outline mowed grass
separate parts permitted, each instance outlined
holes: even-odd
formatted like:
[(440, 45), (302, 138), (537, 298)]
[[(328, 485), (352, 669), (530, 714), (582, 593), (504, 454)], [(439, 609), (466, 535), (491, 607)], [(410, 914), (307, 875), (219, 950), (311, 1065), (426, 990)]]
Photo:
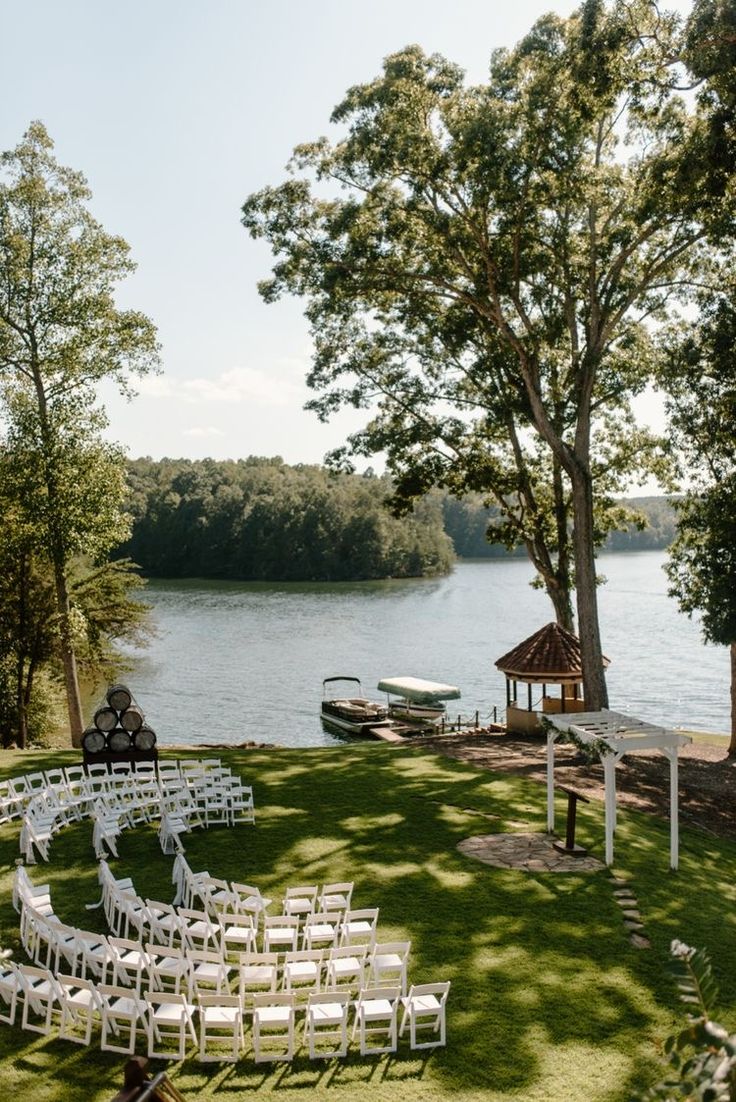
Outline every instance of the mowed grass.
[[(653, 949), (638, 951), (628, 941), (608, 874), (533, 874), (489, 868), (458, 853), (456, 843), (472, 834), (545, 830), (544, 790), (541, 785), (480, 770), (419, 749), (398, 749), (372, 744), (308, 750), (223, 752), (220, 757), (255, 786), (257, 825), (194, 831), (184, 839), (190, 865), (218, 877), (253, 883), (276, 901), (288, 884), (355, 880), (354, 906), (380, 906), (379, 937), (412, 939), (410, 981), (451, 980), (447, 1048), (415, 1054), (402, 1042), (396, 1055), (311, 1063), (302, 1049), (292, 1064), (256, 1065), (249, 1053), (236, 1065), (169, 1064), (169, 1072), (187, 1099), (233, 1099), (258, 1094), (293, 1100), (355, 1102), (523, 1099), (527, 1102), (622, 1102), (660, 1074), (661, 1042), (683, 1013), (664, 968), (672, 936), (711, 949), (722, 993), (722, 1021), (736, 1026), (736, 846), (683, 829), (680, 871), (668, 872), (668, 824), (640, 814), (620, 812), (616, 841), (616, 873), (632, 882)], [(0, 1024), (0, 1087), (4, 1098), (106, 1102), (119, 1088), (124, 1057), (34, 1036)], [(62, 830), (51, 845), (51, 862), (29, 870), (36, 882), (50, 881), (55, 911), (67, 922), (102, 931), (103, 913), (84, 909), (99, 897), (89, 822)], [(110, 862), (117, 876), (133, 876), (138, 894), (170, 901), (172, 859), (162, 856), (153, 827), (139, 827), (120, 838), (120, 860)], [(0, 932), (2, 943), (23, 960), (11, 897), (12, 872), (18, 853), (18, 825), (0, 827)], [(4, 776), (77, 761), (76, 753), (4, 754)], [(603, 848), (603, 807), (592, 803), (579, 807), (579, 839), (600, 856)], [(562, 830), (565, 801), (561, 796), (557, 816)]]

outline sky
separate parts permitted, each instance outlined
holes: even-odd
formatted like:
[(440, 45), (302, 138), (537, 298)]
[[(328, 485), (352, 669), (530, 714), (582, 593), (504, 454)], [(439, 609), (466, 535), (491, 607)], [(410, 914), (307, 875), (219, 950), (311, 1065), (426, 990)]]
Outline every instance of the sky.
[[(578, 5), (570, 0), (379, 0), (313, 0), (309, 4), (291, 0), (169, 0), (112, 2), (103, 0), (36, 0), (24, 6), (0, 0), (4, 45), (0, 82), (0, 149), (14, 148), (33, 119), (43, 120), (56, 146), (56, 159), (85, 173), (93, 193), (91, 210), (106, 229), (127, 239), (138, 268), (119, 290), (119, 304), (145, 311), (157, 325), (162, 352), (163, 375), (141, 380), (135, 400), (124, 402), (110, 386), (100, 392), (110, 418), (109, 437), (123, 444), (131, 456), (240, 458), (249, 455), (280, 455), (288, 462), (318, 462), (364, 420), (354, 411), (339, 413), (327, 426), (301, 407), (310, 395), (304, 381), (310, 360), (310, 339), (300, 303), (294, 299), (267, 306), (258, 295), (256, 282), (270, 273), (271, 256), (266, 244), (252, 241), (240, 223), (240, 206), (252, 191), (281, 181), (293, 146), (330, 132), (329, 115), (348, 87), (379, 75), (383, 57), (412, 42), (462, 65), (470, 82), (484, 81), (492, 49), (513, 45), (546, 10), (568, 15)], [(640, 417), (657, 429), (662, 421), (656, 397), (641, 403)], [(670, 0), (669, 6), (687, 13), (690, 0)]]

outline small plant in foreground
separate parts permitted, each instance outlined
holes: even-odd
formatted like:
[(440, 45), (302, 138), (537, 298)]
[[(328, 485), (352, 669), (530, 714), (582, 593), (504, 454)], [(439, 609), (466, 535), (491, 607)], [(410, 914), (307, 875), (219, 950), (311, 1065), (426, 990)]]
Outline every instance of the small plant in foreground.
[(731, 1034), (711, 1019), (710, 1015), (718, 996), (718, 987), (713, 977), (710, 959), (705, 950), (692, 948), (674, 939), (671, 945), (672, 960), (668, 969), (674, 974), (682, 1002), (699, 1009), (699, 1013), (688, 1013), (687, 1027), (666, 1039), (665, 1050), (673, 1074), (640, 1097), (643, 1101), (688, 1099), (699, 1102), (736, 1102), (736, 1034)]

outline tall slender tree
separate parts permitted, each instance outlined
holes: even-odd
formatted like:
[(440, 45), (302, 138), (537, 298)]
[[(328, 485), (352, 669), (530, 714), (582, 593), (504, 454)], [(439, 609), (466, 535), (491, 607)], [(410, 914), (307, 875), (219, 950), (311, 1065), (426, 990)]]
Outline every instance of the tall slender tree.
[[(313, 405), (323, 417), (343, 404), (377, 405), (378, 415), (356, 439), (357, 450), (382, 445), (406, 479), (424, 485), (442, 469), (444, 455), (453, 448), (471, 488), (491, 491), (504, 509), (503, 480), (522, 503), (523, 517), (558, 575), (568, 553), (573, 565), (586, 701), (593, 710), (607, 705), (596, 594), (596, 478), (602, 467), (599, 448), (603, 423), (629, 421), (629, 402), (652, 374), (652, 326), (675, 300), (685, 298), (711, 260), (699, 247), (719, 198), (701, 187), (704, 126), (700, 113), (674, 95), (681, 42), (679, 22), (646, 0), (587, 0), (569, 20), (546, 15), (514, 50), (494, 53), (488, 85), (466, 88), (459, 68), (414, 46), (388, 58), (377, 80), (351, 88), (331, 117), (345, 132), (333, 145), (326, 139), (296, 149), (290, 181), (249, 197), (242, 218), (252, 235), (268, 239), (277, 257), (272, 278), (260, 285), (267, 302), (287, 292), (305, 297), (317, 347), (310, 383), (321, 393)], [(535, 436), (548, 456), (545, 491), (530, 478), (529, 435)]]
[[(112, 378), (128, 394), (131, 375), (141, 375), (157, 367), (156, 331), (148, 318), (138, 312), (118, 309), (113, 295), (117, 283), (134, 269), (124, 240), (106, 233), (88, 210), (90, 193), (81, 174), (59, 165), (53, 155), (53, 145), (42, 123), (33, 123), (18, 147), (0, 156), (0, 377), (5, 419), (13, 449), (27, 453), (34, 505), (53, 572), (62, 658), (72, 740), (78, 745), (83, 729), (75, 652), (73, 614), (67, 572), (71, 558), (99, 534), (99, 521), (70, 475), (70, 468), (85, 469), (87, 488), (94, 480), (95, 468), (88, 465), (83, 441), (95, 437), (104, 421), (95, 404), (97, 383)], [(110, 474), (109, 464), (102, 464), (100, 491)]]

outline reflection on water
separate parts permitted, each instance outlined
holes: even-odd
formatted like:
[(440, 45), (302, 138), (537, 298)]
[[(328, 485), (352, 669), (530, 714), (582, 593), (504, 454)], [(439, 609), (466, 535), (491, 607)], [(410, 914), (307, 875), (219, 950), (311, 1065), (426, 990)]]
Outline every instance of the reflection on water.
[[(358, 676), (369, 696), (381, 677), (412, 675), (459, 685), (463, 699), (450, 705), (452, 715), (479, 712), (484, 719), (505, 702), (504, 678), (494, 669), (494, 660), (553, 618), (545, 594), (530, 588), (531, 569), (522, 559), (461, 563), (448, 578), (356, 583), (274, 583), (151, 582), (146, 590), (159, 634), (148, 649), (137, 656), (129, 680), (161, 742), (275, 742), (292, 745), (331, 745), (339, 739), (321, 726), (319, 715), (322, 679), (337, 675)], [(725, 732), (729, 725), (729, 666), (727, 649), (702, 646), (698, 625), (677, 613), (676, 604), (667, 597), (662, 552), (646, 552), (602, 556), (599, 568), (609, 581), (600, 591), (603, 646), (611, 661), (608, 677), (611, 706), (656, 722)]]

